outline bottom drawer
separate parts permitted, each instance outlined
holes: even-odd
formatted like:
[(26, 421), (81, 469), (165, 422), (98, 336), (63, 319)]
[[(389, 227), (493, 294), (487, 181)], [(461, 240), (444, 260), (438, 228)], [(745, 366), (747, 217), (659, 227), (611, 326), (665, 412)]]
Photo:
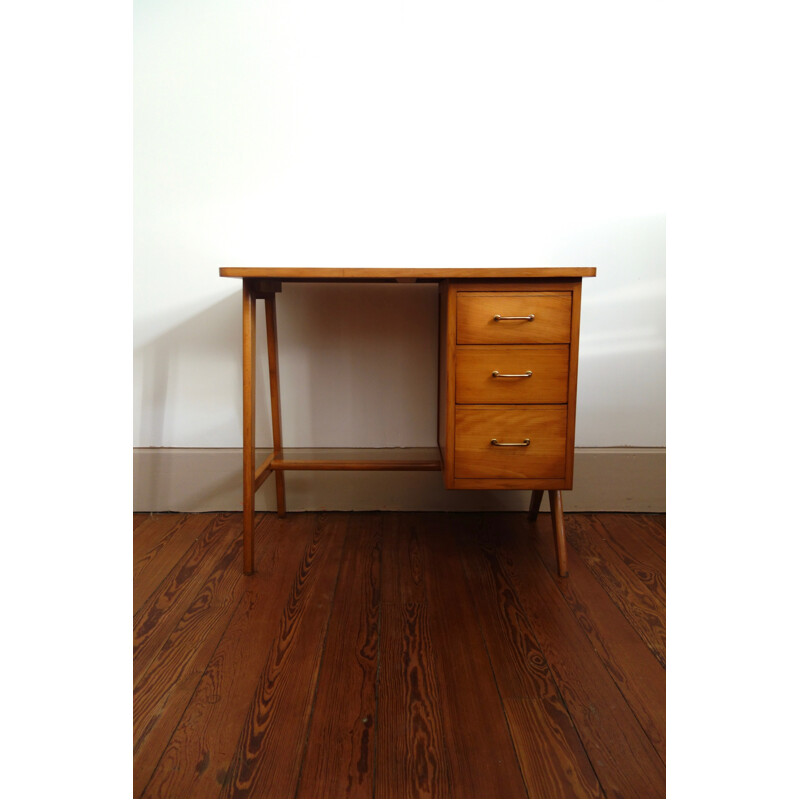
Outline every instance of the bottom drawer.
[(454, 478), (492, 479), (497, 478), (564, 478), (566, 469), (567, 406), (457, 406), (455, 413), (455, 439)]

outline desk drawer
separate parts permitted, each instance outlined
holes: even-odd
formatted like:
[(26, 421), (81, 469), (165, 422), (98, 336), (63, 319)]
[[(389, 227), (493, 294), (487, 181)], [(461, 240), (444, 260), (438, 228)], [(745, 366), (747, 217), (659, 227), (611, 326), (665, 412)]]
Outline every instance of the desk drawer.
[[(455, 390), (456, 404), (489, 404), (566, 403), (568, 389), (569, 345), (507, 346), (482, 346), (457, 348), (455, 358), (456, 380)], [(510, 376), (525, 376), (530, 371), (530, 377), (506, 377)]]
[[(507, 344), (568, 343), (570, 339), (571, 317), (571, 292), (459, 292), (457, 299), (456, 344)], [(519, 316), (523, 319), (506, 319)]]
[[(531, 479), (564, 478), (566, 469), (567, 406), (460, 406), (455, 408), (454, 478), (493, 479)], [(525, 446), (515, 445), (527, 439), (530, 443)], [(492, 444), (492, 439), (501, 444)]]

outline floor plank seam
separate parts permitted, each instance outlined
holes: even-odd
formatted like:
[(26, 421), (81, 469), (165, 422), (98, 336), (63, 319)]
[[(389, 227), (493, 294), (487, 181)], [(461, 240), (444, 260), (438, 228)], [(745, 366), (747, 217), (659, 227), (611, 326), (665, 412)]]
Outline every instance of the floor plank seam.
[[(202, 686), (207, 673), (209, 665), (213, 662), (220, 644), (228, 630), (237, 610), (247, 597), (247, 591), (245, 587), (238, 602), (233, 604), (231, 612), (214, 648), (211, 652), (200, 676), (187, 702), (172, 731), (166, 741), (167, 743), (158, 759), (157, 759), (143, 791), (141, 797), (148, 797), (148, 790), (151, 782), (169, 748), (169, 744), (172, 740), (184, 719), (187, 710), (192, 704), (198, 692)], [(256, 524), (256, 532), (260, 524)]]
[(376, 668), (374, 694), (374, 728), (372, 782), (370, 797), (375, 798), (377, 791), (377, 770), (379, 749), (378, 745), (380, 712), (379, 705), (379, 691), (381, 679), (381, 668), (383, 597), (383, 583), (382, 579), (384, 566), (383, 561), (385, 530), (385, 516), (381, 515), (378, 519), (379, 523), (379, 529), (377, 539), (379, 550), (379, 555), (377, 589), (377, 619)]
[[(573, 577), (556, 576), (550, 514), (523, 523), (523, 513), (465, 515), (453, 526), (453, 515), (314, 512), (287, 523), (263, 511), (256, 516), (257, 580), (244, 576), (233, 546), (241, 533), (236, 513), (133, 515), (142, 577), (136, 594), (149, 593), (134, 616), (135, 669), (133, 797), (323, 797), (480, 796), (549, 797), (566, 786), (567, 797), (662, 797), (666, 757), (664, 724), (665, 628), (665, 529), (663, 515), (567, 514), (565, 525)], [(422, 693), (442, 717), (418, 734), (415, 719), (404, 714), (403, 673), (394, 653), (415, 616), (406, 605), (424, 608), (418, 668), (435, 682)], [(418, 742), (430, 743), (435, 771), (408, 770)], [(353, 724), (355, 703), (375, 714), (371, 741)], [(369, 622), (369, 673), (360, 674), (364, 621)], [(202, 690), (222, 678), (226, 676), (216, 700)], [(248, 598), (261, 597), (257, 613), (247, 613)], [(228, 696), (234, 706), (211, 705)], [(261, 675), (251, 693), (250, 675)], [(275, 647), (282, 654), (271, 667)]]
[[(161, 648), (158, 648), (151, 656), (146, 665), (139, 668), (137, 683), (147, 672), (151, 668), (159, 653)], [(170, 630), (164, 641), (168, 641), (173, 634), (178, 628), (184, 616), (180, 616)], [(165, 585), (175, 570), (174, 568), (168, 574), (153, 595), (154, 596), (160, 591), (165, 588)], [(190, 608), (206, 584), (203, 583), (187, 605), (187, 610)], [(179, 568), (177, 574), (179, 574), (186, 560), (186, 553), (178, 563)], [(219, 560), (223, 559), (225, 547), (221, 547), (222, 552), (219, 556)], [(214, 569), (209, 571), (209, 577), (214, 573)], [(213, 523), (209, 523), (206, 527), (203, 532), (209, 527)], [(142, 606), (142, 610), (147, 606), (147, 602)], [(134, 629), (137, 623), (135, 620)]]
[[(605, 581), (599, 578), (595, 570), (590, 562), (585, 556), (581, 548), (576, 545), (574, 541), (570, 541), (568, 533), (567, 537), (572, 549), (581, 559), (581, 560), (594, 577), (598, 584), (624, 617), (632, 629), (641, 640), (663, 668), (666, 669), (665, 657), (648, 641), (631, 618), (631, 614), (624, 604), (617, 595), (610, 590)], [(638, 579), (634, 572), (625, 565), (626, 568), (634, 578)]]
[[(529, 798), (533, 797), (531, 789), (526, 780), (522, 766), (518, 745), (514, 737), (508, 717), (507, 705), (500, 688), (493, 659), (486, 638), (485, 629), (477, 609), (474, 591), (471, 595), (473, 614), (478, 622), (481, 638), (491, 670), (495, 688), (501, 703), (505, 725), (514, 751), (517, 767)], [(464, 550), (463, 545), (460, 549), (460, 561), (465, 583), (470, 584), (465, 563)], [(474, 533), (469, 539), (468, 544), (480, 551), (480, 546), (477, 542)]]
[[(308, 747), (308, 741), (315, 710), (320, 678), (327, 648), (328, 636), (332, 614), (339, 586), (339, 578), (341, 574), (342, 563), (345, 553), (344, 547), (350, 535), (350, 529), (346, 529), (342, 549), (340, 553), (333, 593), (329, 605), (329, 611), (326, 619), (325, 628), (314, 690), (305, 731), (302, 753), (299, 762), (298, 774), (293, 797), (298, 798)], [(325, 514), (317, 524), (321, 527), (325, 520)]]
[[(609, 528), (607, 522), (595, 516), (605, 535), (602, 539), (606, 545), (615, 555), (619, 561), (625, 565), (642, 583), (651, 593), (656, 601), (663, 604), (664, 600), (657, 591), (659, 582), (665, 583), (665, 570), (662, 566), (663, 559), (646, 544), (645, 548), (652, 553), (657, 564), (644, 562), (628, 551), (624, 544), (620, 543)], [(639, 574), (638, 569), (646, 573), (653, 573), (653, 587)]]
[[(544, 658), (548, 673), (552, 678), (555, 689), (569, 719), (577, 739), (580, 743), (588, 763), (591, 768), (601, 792), (602, 797), (607, 797), (607, 791), (597, 771), (586, 744), (575, 721), (573, 712), (562, 691), (557, 673), (552, 667), (547, 656), (547, 652), (542, 646), (532, 625), (532, 632), (540, 651)], [(539, 559), (559, 593), (563, 595), (560, 590), (559, 581), (550, 571), (537, 551), (532, 549), (531, 556)], [(520, 580), (511, 564), (510, 569), (512, 576), (519, 585)], [(529, 616), (529, 611), (524, 597), (520, 597), (526, 612)], [(540, 535), (540, 529), (534, 524), (533, 535)], [(566, 527), (567, 515), (565, 515), (565, 529)], [(582, 632), (584, 628), (578, 623)]]
[[(625, 704), (641, 729), (645, 738), (651, 745), (656, 755), (661, 763), (666, 764), (664, 760), (661, 756), (635, 710), (627, 698), (615, 677), (613, 672), (606, 663), (592, 641), (588, 634), (580, 623), (580, 620), (565, 595), (559, 582), (554, 580), (559, 592), (565, 600), (566, 605), (575, 619), (592, 649), (598, 657), (598, 661), (601, 663), (608, 674), (613, 684), (617, 689)], [(537, 552), (537, 556), (542, 560), (540, 555)], [(628, 621), (626, 616), (626, 622)]]
[(200, 676), (194, 689), (188, 699), (170, 734), (166, 739), (167, 743), (158, 759), (156, 761), (142, 793), (140, 797), (147, 797), (150, 783), (153, 777), (156, 773), (164, 756), (167, 752), (169, 748), (169, 744), (183, 721), (187, 710), (191, 705), (198, 691), (201, 686), (208, 669), (208, 665), (213, 661), (218, 647), (228, 628), (236, 610), (245, 597), (244, 592), (239, 602), (234, 605), (227, 623), (224, 627), (220, 636)]
[[(173, 574), (180, 574), (180, 569), (185, 562), (193, 546), (203, 537), (210, 526), (214, 524), (216, 517), (212, 516), (204, 527), (200, 531), (196, 537), (187, 545), (186, 550), (181, 553), (176, 562), (176, 565), (166, 574), (162, 580), (146, 598), (144, 598), (138, 610), (134, 615), (134, 625), (142, 611), (158, 593), (167, 582)], [(157, 549), (161, 550), (166, 541)]]
[[(321, 561), (324, 566), (328, 549), (335, 546), (328, 536), (323, 535), (321, 515), (317, 513), (307, 515), (314, 518), (314, 530), (307, 543), (280, 611), (280, 621), (291, 620), (293, 607), (296, 611), (300, 606), (307, 607), (311, 600), (301, 603), (304, 591), (313, 594)], [(258, 720), (259, 704), (265, 678), (272, 663), (273, 652), (280, 647), (280, 638), (283, 625), (279, 624), (277, 633), (266, 653), (266, 660), (261, 669), (254, 691), (237, 737), (234, 756), (221, 792), (230, 796), (240, 795), (241, 790), (236, 784), (238, 773), (249, 766), (248, 757), (248, 731), (253, 727), (253, 720)], [(292, 649), (303, 621), (301, 616), (298, 626), (286, 649)], [(336, 582), (338, 582), (342, 553), (337, 565)], [(329, 603), (326, 631), (332, 609)], [(316, 681), (318, 681), (321, 659), (317, 665)], [(271, 699), (270, 716), (275, 708)], [(248, 786), (248, 794), (252, 793), (253, 788)], [(306, 742), (309, 728), (305, 730)], [(252, 764), (258, 764), (257, 760), (253, 760)], [(298, 784), (294, 786), (296, 794)], [(311, 719), (309, 715), (308, 726)]]

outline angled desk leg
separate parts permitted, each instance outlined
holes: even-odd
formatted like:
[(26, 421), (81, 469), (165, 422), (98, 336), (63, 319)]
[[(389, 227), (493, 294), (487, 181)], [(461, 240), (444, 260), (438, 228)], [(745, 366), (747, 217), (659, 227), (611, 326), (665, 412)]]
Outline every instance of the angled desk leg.
[(539, 512), (542, 499), (544, 494), (544, 490), (533, 490), (530, 503), (528, 516), (530, 521), (536, 521)]
[(255, 380), (255, 331), (256, 305), (252, 282), (244, 278), (242, 282), (243, 362), (243, 542), (244, 574), (253, 574), (253, 552), (255, 480)]
[[(273, 440), (273, 451), (282, 450), (282, 431), (280, 405), (276, 311), (275, 292), (269, 292), (264, 295), (268, 356), (271, 411)], [(277, 517), (284, 517), (286, 513), (285, 490), (284, 474), (282, 470), (275, 470)]]

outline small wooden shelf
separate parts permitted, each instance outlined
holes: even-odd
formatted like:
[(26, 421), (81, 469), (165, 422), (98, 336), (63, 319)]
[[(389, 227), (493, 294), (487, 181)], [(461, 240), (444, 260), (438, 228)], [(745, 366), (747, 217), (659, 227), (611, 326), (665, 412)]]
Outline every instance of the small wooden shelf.
[(269, 461), (269, 468), (276, 471), (283, 470), (356, 470), (379, 471), (442, 471), (440, 452), (436, 446), (429, 448), (284, 448), (275, 451)]

